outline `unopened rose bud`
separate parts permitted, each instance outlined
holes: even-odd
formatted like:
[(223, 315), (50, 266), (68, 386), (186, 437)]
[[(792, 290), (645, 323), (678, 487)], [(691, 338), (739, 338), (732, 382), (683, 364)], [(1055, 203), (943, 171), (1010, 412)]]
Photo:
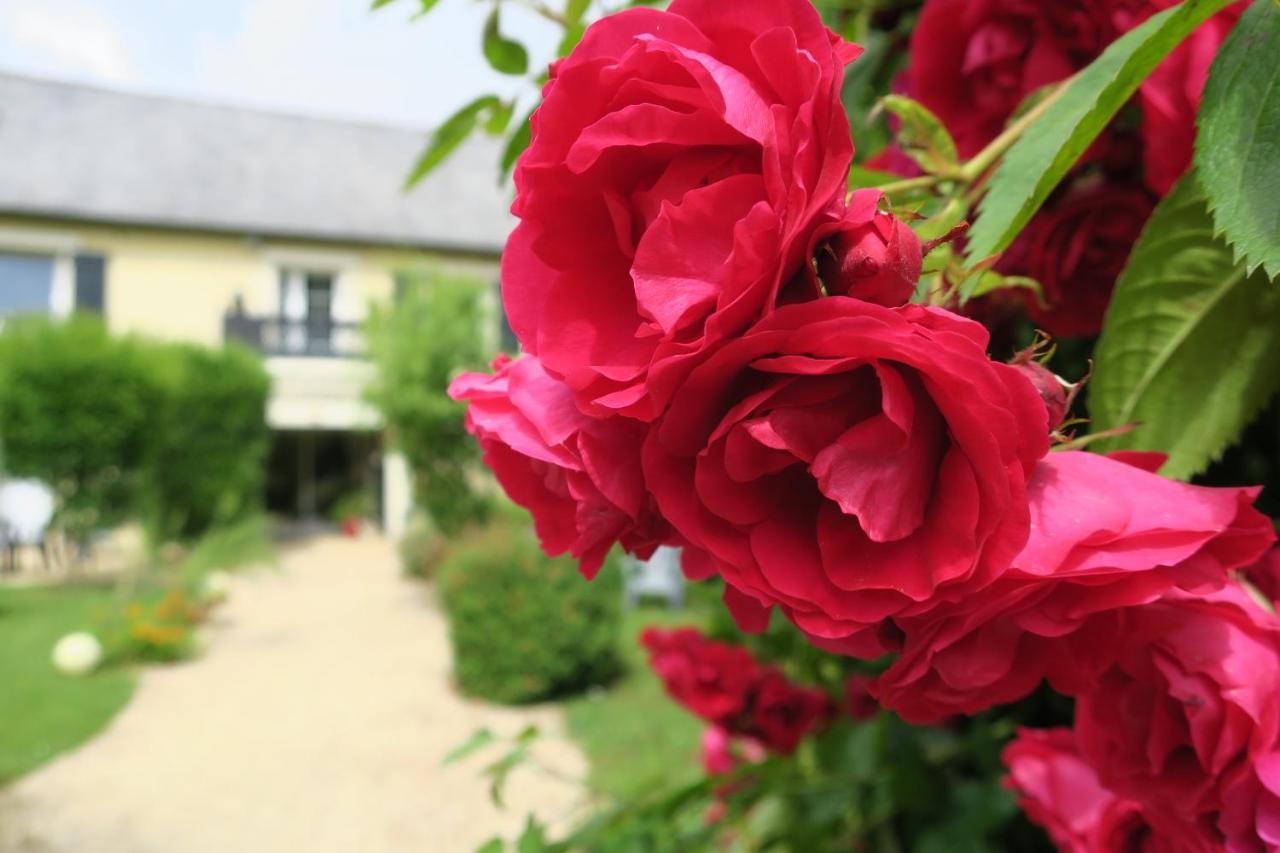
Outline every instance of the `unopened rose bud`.
[(922, 247), (919, 239), (907, 224), (891, 214), (877, 211), (870, 220), (853, 226), (834, 235), (819, 259), (819, 272), (829, 294), (851, 296), (869, 302), (891, 307), (905, 304), (914, 292), (922, 270)]
[(1026, 361), (1015, 361), (1012, 366), (1023, 372), (1037, 390), (1045, 404), (1048, 415), (1048, 423), (1050, 431), (1056, 429), (1065, 418), (1069, 403), (1067, 389), (1057, 376), (1037, 362), (1028, 360)]

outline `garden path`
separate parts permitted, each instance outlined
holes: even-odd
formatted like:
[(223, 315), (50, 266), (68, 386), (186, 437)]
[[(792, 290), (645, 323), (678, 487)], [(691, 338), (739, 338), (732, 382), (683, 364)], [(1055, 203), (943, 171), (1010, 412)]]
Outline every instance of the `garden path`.
[(0, 792), (0, 850), (27, 853), (287, 853), (472, 850), (495, 833), (514, 838), (530, 810), (559, 825), (582, 803), (581, 787), (530, 767), (518, 769), (509, 781), (504, 812), (489, 802), (483, 754), (446, 767), (440, 759), (481, 725), (511, 736), (531, 722), (547, 733), (534, 749), (543, 764), (576, 779), (585, 775), (584, 758), (562, 734), (556, 708), (502, 709), (463, 700), (449, 685), (449, 655), (444, 618), (423, 586), (401, 580), (393, 547), (383, 540), (322, 538), (284, 552), (281, 571), (264, 570), (235, 578), (229, 602), (217, 611), (207, 653), (188, 664), (146, 669), (134, 700), (100, 737)]

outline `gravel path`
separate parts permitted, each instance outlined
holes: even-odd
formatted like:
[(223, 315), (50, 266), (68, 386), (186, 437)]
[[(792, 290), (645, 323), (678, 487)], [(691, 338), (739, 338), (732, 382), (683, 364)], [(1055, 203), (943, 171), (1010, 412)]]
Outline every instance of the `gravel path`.
[(444, 768), (440, 758), (482, 725), (511, 736), (532, 722), (546, 733), (535, 751), (544, 765), (572, 778), (584, 777), (583, 756), (563, 736), (555, 708), (500, 709), (465, 701), (449, 686), (449, 655), (443, 618), (424, 587), (400, 580), (393, 549), (386, 541), (326, 538), (286, 551), (280, 572), (264, 571), (236, 579), (229, 602), (218, 611), (207, 654), (187, 665), (147, 668), (132, 702), (101, 736), (0, 793), (0, 850), (30, 853), (375, 853), (379, 851), (468, 851), (498, 832), (513, 839), (529, 811), (562, 825), (583, 801), (580, 787), (527, 767), (511, 775), (505, 812), (492, 806), (481, 771), (485, 754)]

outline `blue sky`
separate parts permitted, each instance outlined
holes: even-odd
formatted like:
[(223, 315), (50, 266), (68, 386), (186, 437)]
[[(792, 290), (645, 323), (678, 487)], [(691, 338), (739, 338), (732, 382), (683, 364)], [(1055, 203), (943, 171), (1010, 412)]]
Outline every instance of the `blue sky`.
[[(520, 91), (522, 83), (489, 70), (480, 54), (478, 34), (490, 4), (476, 0), (442, 0), (427, 17), (410, 22), (417, 0), (401, 0), (375, 13), (369, 10), (369, 0), (0, 0), (0, 69), (44, 77), (98, 84), (115, 88), (287, 110), (293, 112), (427, 127), (439, 122), (461, 104), (489, 90), (504, 94)], [(554, 27), (509, 3), (502, 29), (528, 43), (534, 62), (549, 60), (558, 36)]]

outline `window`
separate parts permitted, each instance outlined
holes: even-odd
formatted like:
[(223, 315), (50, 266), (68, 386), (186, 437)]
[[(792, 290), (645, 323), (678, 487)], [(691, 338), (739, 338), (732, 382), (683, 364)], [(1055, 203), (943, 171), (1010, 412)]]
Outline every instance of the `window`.
[(290, 353), (324, 355), (330, 354), (334, 348), (333, 334), (334, 330), (333, 308), (334, 294), (334, 277), (331, 273), (286, 269), (281, 272), (281, 289), (280, 302), (285, 350)]
[(50, 256), (0, 253), (0, 316), (37, 313), (42, 314), (50, 313), (52, 306), (54, 270), (54, 258)]

